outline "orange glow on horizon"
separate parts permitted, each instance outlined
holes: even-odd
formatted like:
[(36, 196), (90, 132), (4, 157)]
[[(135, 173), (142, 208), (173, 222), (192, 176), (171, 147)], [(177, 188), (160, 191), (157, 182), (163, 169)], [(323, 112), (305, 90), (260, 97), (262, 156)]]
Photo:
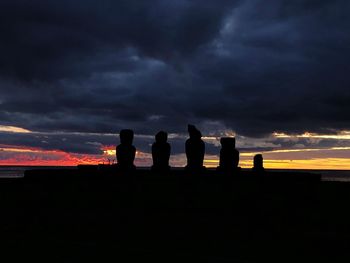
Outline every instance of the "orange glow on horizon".
[(240, 156), (251, 157), (252, 157), (257, 154), (262, 153), (262, 154), (281, 153), (291, 153), (310, 152), (318, 152), (323, 151), (323, 152), (327, 151), (342, 150), (350, 150), (350, 147), (333, 147), (329, 148), (309, 148), (291, 149), (286, 149), (267, 151), (255, 152), (251, 152), (241, 153)]
[[(264, 159), (264, 167), (268, 169), (299, 169), (322, 170), (350, 170), (350, 158), (315, 158), (308, 160), (282, 160)], [(239, 162), (242, 168), (252, 168), (253, 164), (252, 160), (243, 160)]]
[(0, 154), (8, 156), (8, 158), (3, 157), (0, 161), (0, 165), (14, 165), (53, 166), (75, 166), (79, 164), (96, 164), (106, 162), (106, 158), (104, 156), (83, 154), (73, 154), (58, 150), (43, 150), (39, 148), (29, 148), (18, 146), (8, 146), (0, 145)]
[[(262, 153), (264, 157), (264, 166), (268, 169), (309, 169), (350, 170), (350, 151), (348, 156), (346, 152), (350, 149), (350, 147), (334, 147), (327, 149), (285, 149), (262, 152), (244, 152), (240, 154), (240, 166), (243, 168), (251, 168), (253, 156), (258, 153)], [(81, 154), (69, 153), (58, 150), (45, 150), (38, 148), (7, 145), (0, 145), (0, 165), (23, 165), (46, 166), (75, 166), (79, 164), (98, 164), (115, 162), (115, 146), (111, 145), (105, 145), (101, 147), (103, 154), (98, 155), (88, 154)], [(136, 166), (152, 166), (152, 155), (148, 153), (137, 151), (135, 162)], [(173, 167), (182, 167), (186, 165), (186, 158), (185, 154), (181, 154), (171, 156), (170, 162)], [(205, 155), (204, 165), (209, 168), (216, 168), (219, 164), (219, 157), (215, 155)], [(346, 153), (343, 155), (336, 154), (340, 152)]]
[[(267, 169), (303, 169), (308, 170), (306, 169), (315, 170), (350, 170), (350, 158), (316, 158), (309, 160), (284, 160), (264, 159), (264, 167)], [(205, 159), (204, 163), (207, 168), (216, 168), (219, 164), (219, 159)], [(243, 168), (253, 168), (253, 160), (240, 160), (239, 166)]]

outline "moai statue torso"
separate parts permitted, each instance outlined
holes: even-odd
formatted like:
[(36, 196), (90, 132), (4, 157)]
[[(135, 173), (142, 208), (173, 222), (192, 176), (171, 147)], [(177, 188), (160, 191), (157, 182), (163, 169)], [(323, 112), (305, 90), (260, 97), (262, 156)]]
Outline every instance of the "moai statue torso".
[(116, 148), (117, 166), (122, 169), (134, 169), (135, 167), (133, 162), (134, 162), (135, 157), (136, 149), (132, 144), (133, 140), (133, 136), (134, 134), (132, 130), (125, 129), (120, 131), (120, 143)]
[(222, 138), (221, 138), (220, 142), (222, 146), (222, 147), (220, 151), (220, 161), (219, 168), (224, 171), (230, 171), (238, 169), (239, 159), (239, 152), (235, 147), (235, 138), (226, 137)]
[(201, 138), (202, 136), (199, 130), (197, 130), (195, 126), (191, 125), (188, 125), (188, 130), (190, 138), (186, 141), (186, 150), (187, 164), (186, 168), (191, 169), (201, 169), (203, 168), (203, 164), (205, 152), (205, 144)]
[(170, 144), (167, 141), (167, 133), (162, 131), (161, 131), (156, 134), (155, 139), (155, 143), (153, 143), (152, 148), (152, 152), (153, 164), (152, 169), (157, 170), (165, 170), (170, 168), (169, 163), (170, 154), (171, 148)]
[(251, 169), (255, 172), (264, 172), (265, 170), (263, 166), (263, 156), (260, 154), (258, 154), (254, 156), (253, 165), (254, 163), (253, 169)]

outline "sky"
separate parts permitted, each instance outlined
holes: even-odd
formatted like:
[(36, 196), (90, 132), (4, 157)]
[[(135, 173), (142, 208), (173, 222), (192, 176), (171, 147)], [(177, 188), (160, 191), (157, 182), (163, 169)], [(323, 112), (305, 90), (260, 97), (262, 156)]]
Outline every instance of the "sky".
[(210, 1), (206, 0), (150, 0), (146, 1), (106, 0), (44, 0), (0, 0), (0, 165), (63, 165), (92, 164), (113, 162), (115, 158), (115, 146), (119, 143), (118, 134), (121, 129), (129, 128), (135, 131), (134, 144), (137, 148), (136, 165), (151, 166), (150, 148), (156, 133), (161, 130), (167, 131), (172, 148), (171, 165), (185, 166), (184, 144), (187, 137), (187, 123), (195, 124), (201, 131), (206, 145), (205, 165), (218, 166), (219, 138), (223, 136), (235, 136), (241, 155), (240, 167), (250, 167), (255, 153), (263, 153), (266, 168), (335, 169), (350, 169), (350, 33), (350, 4), (348, 0), (265, 0)]

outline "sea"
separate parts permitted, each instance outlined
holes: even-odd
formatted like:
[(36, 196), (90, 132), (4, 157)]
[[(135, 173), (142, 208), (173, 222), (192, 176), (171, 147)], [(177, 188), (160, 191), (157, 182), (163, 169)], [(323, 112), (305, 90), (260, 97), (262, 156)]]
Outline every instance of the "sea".
[[(343, 182), (350, 183), (350, 170), (300, 170), (296, 169), (292, 170), (288, 169), (266, 169), (267, 171), (286, 172), (305, 172), (309, 173), (320, 174), (323, 182), (324, 181)], [(24, 177), (25, 170), (31, 170), (35, 169), (36, 170), (40, 169), (47, 170), (51, 170), (68, 169), (77, 170), (77, 166), (0, 166), (0, 181), (2, 177), (3, 178), (20, 178)], [(174, 169), (182, 169), (178, 167)], [(242, 169), (245, 170), (250, 170), (248, 169)]]

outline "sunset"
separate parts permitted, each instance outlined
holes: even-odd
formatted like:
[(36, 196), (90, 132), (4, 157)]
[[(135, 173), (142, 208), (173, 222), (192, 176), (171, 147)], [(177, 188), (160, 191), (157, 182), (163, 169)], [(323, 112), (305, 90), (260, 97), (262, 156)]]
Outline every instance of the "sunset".
[(11, 262), (125, 262), (287, 262), (349, 262), (350, 256), (350, 75), (350, 1), (343, 0), (88, 0), (0, 0), (0, 220), (1, 248), (10, 254)]
[[(12, 137), (11, 144), (1, 144), (0, 165), (49, 166), (75, 166), (81, 164), (100, 164), (116, 162), (116, 153), (115, 146), (118, 142), (117, 134), (70, 132), (35, 132), (19, 127), (1, 125), (0, 132), (3, 136)], [(273, 133), (263, 137), (257, 138), (242, 136), (226, 129), (223, 134), (237, 137), (237, 148), (241, 151), (240, 166), (244, 168), (252, 168), (254, 155), (263, 154), (266, 168), (279, 169), (350, 170), (350, 131), (344, 131), (334, 134), (327, 134), (307, 133), (299, 134)], [(140, 143), (137, 148), (139, 149), (135, 158), (135, 163), (139, 166), (146, 167), (152, 165), (151, 147), (153, 140), (153, 136), (135, 134), (135, 140)], [(208, 146), (208, 151), (204, 160), (205, 166), (209, 168), (216, 168), (219, 164), (220, 138), (219, 133), (218, 136), (209, 135), (202, 138)], [(170, 163), (175, 167), (183, 167), (187, 164), (183, 146), (186, 139), (186, 134), (172, 134), (169, 139), (177, 151), (170, 157)], [(69, 142), (78, 137), (81, 144), (62, 147), (59, 143)]]
[[(158, 1), (152, 4), (107, 1), (97, 7), (94, 1), (72, 3), (68, 0), (58, 3), (52, 2), (4, 1), (0, 3), (2, 30), (0, 73), (0, 87), (2, 91), (0, 101), (0, 144), (26, 148), (35, 148), (38, 152), (15, 154), (4, 149), (0, 157), (0, 164), (29, 165), (35, 155), (35, 165), (61, 165), (85, 163), (87, 159), (97, 163), (107, 159), (102, 149), (106, 145), (118, 145), (118, 131), (127, 128), (133, 129), (138, 141), (134, 144), (141, 153), (150, 154), (153, 136), (161, 129), (173, 135), (172, 160), (180, 167), (186, 164), (185, 160), (177, 160), (175, 156), (183, 155), (186, 136), (186, 125), (191, 122), (199, 127), (204, 137), (215, 137), (217, 141), (207, 140), (209, 147), (205, 153), (217, 160), (219, 153), (218, 137), (237, 135), (237, 148), (244, 153), (264, 153), (269, 168), (318, 169), (346, 169), (347, 155), (344, 150), (337, 151), (334, 147), (349, 147), (349, 105), (348, 42), (346, 10), (340, 3), (304, 4), (300, 1), (290, 4), (274, 0), (271, 9), (255, 1), (225, 1), (221, 3), (206, 1), (200, 4), (196, 1), (182, 1), (168, 5)], [(299, 152), (276, 156), (275, 151), (294, 149)], [(248, 156), (241, 160), (241, 167), (250, 167)], [(150, 166), (151, 162), (136, 158), (136, 162)], [(304, 149), (317, 149), (311, 155)], [(206, 165), (216, 165), (211, 160)]]

